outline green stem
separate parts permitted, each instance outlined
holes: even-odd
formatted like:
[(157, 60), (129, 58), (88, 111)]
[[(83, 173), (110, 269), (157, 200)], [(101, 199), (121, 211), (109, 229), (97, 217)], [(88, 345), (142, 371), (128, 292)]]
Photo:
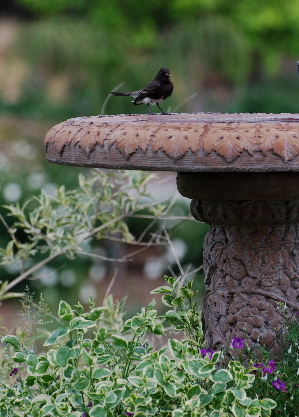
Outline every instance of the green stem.
[[(133, 352), (132, 348), (131, 348), (128, 353), (128, 354), (125, 365), (123, 374), (123, 378), (126, 379), (128, 377), (130, 365), (132, 361), (131, 356), (132, 352)], [(135, 334), (132, 341), (133, 343), (132, 342), (133, 348), (135, 345), (135, 340), (136, 334)]]
[[(67, 253), (70, 248), (65, 248), (55, 255), (49, 256), (23, 273), (18, 277), (9, 283), (6, 288), (6, 292), (25, 279), (33, 273), (51, 261)], [(122, 214), (116, 218), (111, 220), (89, 232), (83, 234), (78, 237), (77, 245), (83, 242), (87, 239), (93, 236), (102, 230), (108, 227), (114, 223), (119, 221), (128, 216), (130, 216), (126, 214)]]

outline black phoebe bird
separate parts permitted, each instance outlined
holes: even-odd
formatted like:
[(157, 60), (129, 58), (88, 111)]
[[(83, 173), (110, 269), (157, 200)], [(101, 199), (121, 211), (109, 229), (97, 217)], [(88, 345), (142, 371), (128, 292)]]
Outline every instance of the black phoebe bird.
[(142, 90), (131, 92), (115, 92), (111, 91), (111, 94), (118, 96), (130, 96), (134, 97), (133, 103), (134, 105), (145, 104), (148, 106), (148, 111), (150, 112), (149, 105), (156, 105), (161, 110), (162, 114), (166, 114), (159, 105), (159, 103), (167, 98), (172, 94), (173, 88), (173, 84), (170, 80), (170, 71), (166, 68), (161, 68), (155, 78), (145, 86)]

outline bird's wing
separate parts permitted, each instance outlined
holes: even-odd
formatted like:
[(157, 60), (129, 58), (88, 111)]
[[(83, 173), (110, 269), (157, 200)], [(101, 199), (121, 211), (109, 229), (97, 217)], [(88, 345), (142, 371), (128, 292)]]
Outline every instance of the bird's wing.
[(154, 81), (149, 82), (138, 94), (135, 99), (135, 103), (136, 102), (145, 98), (149, 96), (156, 90), (160, 87), (160, 82), (156, 80), (152, 80)]

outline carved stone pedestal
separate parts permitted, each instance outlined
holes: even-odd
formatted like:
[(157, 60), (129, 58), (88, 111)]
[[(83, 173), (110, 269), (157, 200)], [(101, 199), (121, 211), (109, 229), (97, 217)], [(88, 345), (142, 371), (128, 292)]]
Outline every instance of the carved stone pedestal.
[(204, 259), (205, 293), (203, 304), (203, 312), (205, 327), (205, 337), (210, 347), (216, 348), (219, 344), (229, 346), (233, 336), (242, 337), (250, 348), (260, 341), (268, 348), (276, 350), (282, 344), (281, 335), (283, 328), (284, 318), (294, 316), (298, 311), (299, 283), (299, 200), (282, 202), (276, 201), (267, 202), (257, 201), (231, 202), (233, 201), (213, 202), (192, 200), (191, 210), (194, 217), (211, 225), (211, 229), (207, 234), (205, 240)]
[[(262, 344), (278, 354), (283, 342), (284, 319), (296, 317), (299, 310), (299, 199), (280, 201), (266, 199), (271, 194), (291, 192), (287, 190), (288, 180), (281, 181), (270, 174), (259, 174), (259, 178), (268, 186), (262, 190), (264, 199), (254, 200), (250, 188), (252, 174), (243, 175), (243, 183), (236, 181), (233, 187), (227, 185), (235, 175), (230, 173), (206, 174), (190, 174), (180, 173), (178, 177), (178, 189), (189, 195), (201, 193), (210, 200), (193, 199), (191, 203), (191, 212), (196, 219), (209, 224), (211, 228), (205, 237), (204, 250), (204, 263), (205, 293), (203, 303), (203, 314), (205, 338), (209, 346), (214, 349), (223, 346), (230, 346), (233, 336), (241, 337), (247, 346), (252, 347)], [(226, 200), (222, 198), (233, 192), (238, 196), (238, 188), (243, 197), (247, 196), (247, 200)], [(294, 190), (294, 195), (299, 192), (299, 173), (293, 173), (293, 179), (288, 182), (298, 183), (298, 190)], [(216, 181), (209, 184), (207, 177), (211, 179), (214, 175)], [(252, 187), (254, 191), (254, 181)]]
[(55, 126), (46, 134), (45, 141), (47, 159), (52, 163), (76, 166), (170, 171), (178, 172), (177, 184), (180, 194), (193, 200), (191, 206), (194, 217), (211, 225), (211, 229), (206, 237), (204, 251), (204, 265), (206, 290), (204, 301), (205, 336), (211, 348), (222, 344), (229, 346), (233, 337), (242, 337), (250, 347), (261, 342), (274, 352), (279, 352), (283, 342), (283, 318), (295, 316), (299, 310), (299, 256), (298, 246), (299, 196), (299, 114), (220, 114), (188, 113), (190, 114), (123, 115), (82, 117), (70, 119)]

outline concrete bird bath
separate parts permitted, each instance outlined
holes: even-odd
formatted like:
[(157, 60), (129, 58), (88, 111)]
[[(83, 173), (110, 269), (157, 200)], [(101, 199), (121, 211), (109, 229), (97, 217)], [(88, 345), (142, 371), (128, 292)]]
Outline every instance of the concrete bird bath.
[(283, 336), (283, 319), (295, 317), (299, 308), (299, 115), (279, 114), (195, 114), (146, 115), (123, 115), (73, 118), (53, 127), (45, 137), (47, 159), (52, 163), (76, 166), (131, 169), (173, 171), (177, 172), (177, 188), (182, 195), (192, 199), (191, 211), (196, 220), (208, 223), (211, 227), (205, 238), (204, 257), (205, 293), (203, 303), (203, 316), (205, 337), (209, 347), (229, 346), (234, 336), (241, 337), (249, 347), (261, 343), (274, 352), (279, 352)]

